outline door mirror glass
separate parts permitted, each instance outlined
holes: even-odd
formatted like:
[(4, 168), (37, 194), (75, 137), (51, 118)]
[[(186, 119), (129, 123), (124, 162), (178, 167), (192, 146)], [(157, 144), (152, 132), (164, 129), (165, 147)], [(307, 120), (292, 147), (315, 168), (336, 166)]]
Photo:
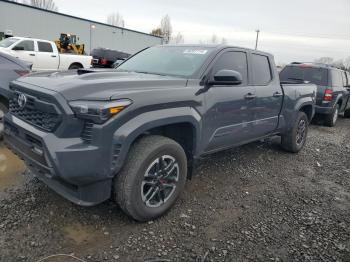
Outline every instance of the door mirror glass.
[(220, 70), (214, 75), (213, 80), (209, 81), (209, 84), (212, 85), (238, 85), (242, 84), (243, 79), (241, 74), (238, 72), (233, 70), (229, 70), (223, 69), (224, 70)]
[(24, 47), (22, 46), (16, 46), (12, 48), (12, 50), (19, 51), (24, 51)]

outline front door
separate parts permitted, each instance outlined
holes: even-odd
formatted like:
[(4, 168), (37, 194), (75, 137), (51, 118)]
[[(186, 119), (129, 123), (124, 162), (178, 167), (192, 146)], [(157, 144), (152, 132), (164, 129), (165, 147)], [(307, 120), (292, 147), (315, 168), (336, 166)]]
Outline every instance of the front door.
[(243, 51), (226, 51), (220, 54), (213, 64), (211, 72), (212, 76), (217, 72), (224, 69), (237, 71), (242, 74), (243, 81), (241, 85), (223, 86), (212, 86), (205, 95), (206, 105), (207, 111), (203, 118), (204, 128), (204, 141), (209, 141), (204, 150), (206, 152), (217, 151), (215, 150), (226, 148), (243, 143), (251, 139), (252, 115), (252, 109), (255, 103), (255, 87), (248, 85), (248, 72), (247, 53)]
[(36, 61), (37, 61), (35, 49), (33, 40), (23, 40), (18, 43), (12, 48), (11, 52), (15, 57), (27, 62), (33, 64), (33, 69), (35, 69)]

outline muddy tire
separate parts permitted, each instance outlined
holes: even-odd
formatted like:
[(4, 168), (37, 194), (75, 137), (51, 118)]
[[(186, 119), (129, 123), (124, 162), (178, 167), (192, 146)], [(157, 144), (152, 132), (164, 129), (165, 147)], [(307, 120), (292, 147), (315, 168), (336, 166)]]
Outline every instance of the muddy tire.
[(182, 147), (175, 141), (165, 137), (159, 136), (147, 136), (137, 141), (131, 148), (124, 166), (120, 173), (116, 175), (114, 182), (114, 196), (116, 201), (124, 212), (135, 220), (143, 222), (157, 218), (167, 212), (175, 202), (178, 197), (183, 190), (187, 179), (187, 160), (186, 155)]
[(8, 111), (8, 107), (4, 104), (0, 102), (0, 140), (2, 140), (3, 136), (3, 130), (4, 128), (3, 123), (4, 113), (5, 115)]
[(295, 121), (293, 128), (291, 129), (289, 133), (282, 135), (281, 140), (281, 142), (282, 148), (289, 152), (296, 153), (300, 151), (304, 146), (306, 142), (308, 131), (309, 122), (308, 119), (307, 115), (303, 112), (299, 112), (296, 120)]
[(339, 104), (337, 104), (333, 109), (331, 114), (325, 115), (325, 123), (324, 121), (325, 126), (332, 127), (334, 127), (335, 126), (338, 119), (339, 111)]

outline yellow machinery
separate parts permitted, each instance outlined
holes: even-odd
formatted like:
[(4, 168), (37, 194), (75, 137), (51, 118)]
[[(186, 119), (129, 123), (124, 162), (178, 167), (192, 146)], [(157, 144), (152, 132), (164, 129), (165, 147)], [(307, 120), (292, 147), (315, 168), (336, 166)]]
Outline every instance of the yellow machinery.
[(55, 43), (60, 53), (71, 53), (79, 55), (83, 55), (85, 51), (85, 45), (83, 44), (77, 44), (77, 37), (78, 36), (64, 33), (61, 33), (59, 40), (55, 40)]

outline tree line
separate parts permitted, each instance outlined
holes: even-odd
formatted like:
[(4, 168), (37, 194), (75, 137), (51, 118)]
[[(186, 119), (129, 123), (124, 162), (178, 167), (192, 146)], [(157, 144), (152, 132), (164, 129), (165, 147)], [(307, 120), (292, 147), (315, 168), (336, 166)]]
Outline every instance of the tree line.
[(335, 60), (334, 58), (328, 57), (322, 57), (313, 61), (316, 63), (320, 63), (334, 66), (341, 69), (350, 71), (350, 56), (343, 59)]

